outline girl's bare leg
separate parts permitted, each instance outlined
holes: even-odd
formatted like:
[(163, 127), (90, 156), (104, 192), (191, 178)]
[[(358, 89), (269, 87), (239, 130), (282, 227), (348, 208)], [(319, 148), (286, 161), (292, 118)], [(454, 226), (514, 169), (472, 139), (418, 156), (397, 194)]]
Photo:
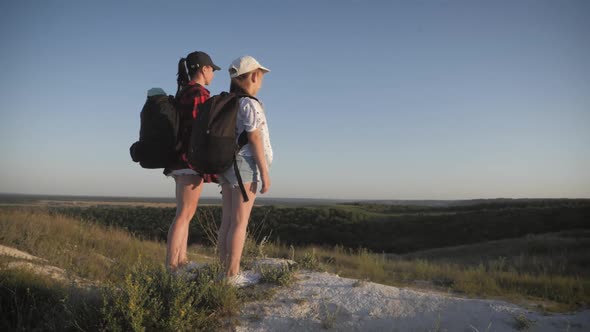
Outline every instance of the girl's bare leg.
[(197, 175), (183, 175), (175, 178), (176, 184), (176, 198), (177, 206), (175, 218), (168, 232), (166, 266), (171, 270), (175, 270), (178, 266), (186, 261), (186, 253), (188, 234), (188, 228), (191, 220), (195, 213), (202, 188), (202, 178)]
[(227, 268), (228, 251), (227, 248), (228, 236), (231, 222), (232, 200), (232, 186), (229, 184), (222, 184), (222, 222), (218, 234), (218, 240), (217, 247), (220, 261), (225, 270)]
[(231, 188), (231, 220), (227, 237), (226, 248), (228, 257), (227, 260), (227, 276), (233, 276), (239, 273), (240, 262), (245, 240), (248, 222), (253, 205), (256, 197), (257, 183), (255, 182), (250, 182), (248, 183), (244, 183), (249, 200), (248, 202), (244, 202), (242, 195), (239, 188)]

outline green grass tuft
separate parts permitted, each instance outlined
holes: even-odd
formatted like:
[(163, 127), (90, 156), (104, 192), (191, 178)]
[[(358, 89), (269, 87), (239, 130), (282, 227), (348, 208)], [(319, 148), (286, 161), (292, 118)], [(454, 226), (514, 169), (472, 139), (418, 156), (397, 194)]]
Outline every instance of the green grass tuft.
[(273, 284), (283, 286), (289, 285), (293, 283), (295, 279), (293, 271), (284, 265), (283, 267), (265, 268), (261, 268), (259, 271), (261, 275), (261, 282)]

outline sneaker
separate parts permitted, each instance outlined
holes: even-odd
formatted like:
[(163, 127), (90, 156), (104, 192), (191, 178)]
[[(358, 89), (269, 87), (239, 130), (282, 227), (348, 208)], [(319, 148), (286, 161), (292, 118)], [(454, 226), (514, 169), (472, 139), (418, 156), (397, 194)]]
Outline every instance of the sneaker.
[(260, 274), (244, 271), (242, 272), (237, 274), (237, 275), (227, 278), (227, 282), (231, 285), (238, 288), (249, 286), (253, 285), (259, 282), (260, 278)]

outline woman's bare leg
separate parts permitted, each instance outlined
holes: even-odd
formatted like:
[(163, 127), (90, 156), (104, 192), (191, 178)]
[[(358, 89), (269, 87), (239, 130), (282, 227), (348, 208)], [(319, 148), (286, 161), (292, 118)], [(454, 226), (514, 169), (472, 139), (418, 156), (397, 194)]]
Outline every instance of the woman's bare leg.
[(193, 218), (196, 212), (198, 206), (198, 202), (200, 197), (200, 193), (203, 187), (199, 185), (198, 187), (199, 192), (196, 200), (194, 208), (192, 209), (193, 213), (188, 216), (188, 221), (182, 231), (183, 238), (181, 242), (181, 246), (180, 248), (178, 264), (179, 266), (188, 263), (187, 250), (189, 230), (190, 222)]
[(182, 263), (186, 260), (186, 251), (188, 235), (188, 228), (191, 220), (195, 213), (202, 188), (202, 178), (197, 175), (183, 175), (175, 178), (176, 184), (176, 198), (177, 206), (175, 218), (168, 232), (166, 265), (170, 270), (174, 270)]
[(239, 273), (240, 262), (245, 240), (248, 222), (253, 205), (256, 197), (257, 183), (254, 182), (244, 183), (249, 200), (248, 202), (244, 202), (241, 192), (239, 188), (231, 188), (231, 201), (232, 205), (231, 214), (231, 220), (226, 245), (228, 258), (227, 263), (228, 265), (226, 275), (229, 276), (233, 276)]

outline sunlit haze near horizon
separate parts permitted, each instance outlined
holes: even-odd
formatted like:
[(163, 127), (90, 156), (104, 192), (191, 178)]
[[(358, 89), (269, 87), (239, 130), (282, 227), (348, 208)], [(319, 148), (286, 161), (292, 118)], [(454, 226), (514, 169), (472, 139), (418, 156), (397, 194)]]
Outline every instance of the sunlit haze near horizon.
[[(156, 86), (174, 94), (178, 59), (195, 50), (206, 51), (221, 68), (208, 88), (213, 95), (229, 88), (227, 68), (232, 59), (249, 53), (270, 69), (259, 95), (265, 105), (275, 158), (271, 170), (272, 187), (266, 197), (356, 199), (431, 199), (516, 198), (590, 198), (590, 1), (312, 1), (266, 2), (162, 1), (9, 1), (0, 2), (0, 193), (167, 197), (174, 196), (174, 181), (157, 170), (146, 170), (131, 161), (128, 148), (139, 136), (139, 115), (148, 89)], [(220, 189), (212, 183), (204, 186), (203, 196), (218, 197)]]

